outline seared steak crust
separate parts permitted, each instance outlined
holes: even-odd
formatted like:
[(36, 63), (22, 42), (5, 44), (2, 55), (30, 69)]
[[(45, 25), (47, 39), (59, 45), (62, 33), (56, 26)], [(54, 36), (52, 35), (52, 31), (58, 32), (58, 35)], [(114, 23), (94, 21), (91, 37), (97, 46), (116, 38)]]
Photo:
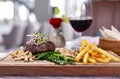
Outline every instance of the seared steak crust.
[(38, 53), (42, 52), (55, 50), (55, 44), (53, 42), (49, 41), (46, 42), (38, 45), (32, 44), (29, 42), (31, 41), (27, 42), (24, 46), (24, 50), (26, 51), (30, 50), (29, 51), (33, 53)]

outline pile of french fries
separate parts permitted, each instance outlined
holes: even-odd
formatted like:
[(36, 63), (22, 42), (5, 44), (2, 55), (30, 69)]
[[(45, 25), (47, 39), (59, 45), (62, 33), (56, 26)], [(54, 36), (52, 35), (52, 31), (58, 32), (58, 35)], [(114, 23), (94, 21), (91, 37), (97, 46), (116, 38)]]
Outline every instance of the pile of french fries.
[(88, 42), (88, 41), (84, 39), (83, 38), (81, 47), (79, 51), (79, 52), (75, 58), (76, 61), (79, 62), (83, 62), (85, 64), (91, 63), (95, 64), (100, 63), (108, 63), (112, 61), (119, 62), (120, 62), (120, 58), (117, 58), (117, 57), (102, 49), (98, 47), (93, 43)]
[(15, 61), (17, 61), (22, 60), (26, 62), (30, 62), (35, 61), (35, 57), (33, 56), (31, 52), (22, 50), (14, 50), (16, 51), (12, 51), (10, 55)]

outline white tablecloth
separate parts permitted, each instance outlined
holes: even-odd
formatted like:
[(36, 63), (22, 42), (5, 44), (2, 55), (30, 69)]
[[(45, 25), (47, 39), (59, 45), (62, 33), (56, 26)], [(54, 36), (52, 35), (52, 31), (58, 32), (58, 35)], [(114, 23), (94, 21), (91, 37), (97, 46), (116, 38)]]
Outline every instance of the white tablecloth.
[[(81, 40), (84, 39), (88, 40), (88, 41), (93, 43), (97, 45), (99, 44), (99, 38), (101, 37), (95, 37), (87, 36), (83, 36), (82, 35)], [(65, 47), (69, 49), (73, 49), (71, 48), (74, 47), (77, 42), (77, 44), (80, 43), (80, 39), (78, 38), (71, 41), (67, 41), (66, 43), (66, 46)]]

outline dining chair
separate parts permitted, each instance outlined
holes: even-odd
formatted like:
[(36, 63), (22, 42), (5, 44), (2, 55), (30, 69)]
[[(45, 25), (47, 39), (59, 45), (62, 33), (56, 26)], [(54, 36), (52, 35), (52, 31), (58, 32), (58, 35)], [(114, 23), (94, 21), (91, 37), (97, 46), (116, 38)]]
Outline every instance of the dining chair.
[(22, 26), (14, 25), (13, 29), (12, 30), (9, 34), (5, 35), (3, 35), (3, 45), (4, 45), (6, 49), (8, 49), (12, 48), (17, 47), (22, 43), (22, 38), (23, 40), (22, 36), (23, 38), (24, 28)]

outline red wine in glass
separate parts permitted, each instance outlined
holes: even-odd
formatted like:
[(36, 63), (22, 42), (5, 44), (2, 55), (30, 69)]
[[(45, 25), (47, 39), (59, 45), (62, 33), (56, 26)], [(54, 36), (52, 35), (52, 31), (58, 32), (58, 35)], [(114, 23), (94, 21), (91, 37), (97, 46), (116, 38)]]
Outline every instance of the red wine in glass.
[(78, 32), (82, 32), (88, 29), (90, 26), (92, 22), (92, 19), (81, 19), (77, 20), (74, 19), (70, 20), (70, 22), (74, 30)]
[(73, 44), (74, 46), (72, 48), (72, 49), (76, 49), (74, 50), (78, 49), (78, 51), (81, 46), (82, 32), (86, 31), (90, 26), (92, 23), (92, 19), (93, 17), (92, 12), (93, 14), (92, 9), (92, 0), (72, 0), (69, 8), (68, 11), (69, 12), (68, 15), (70, 22), (70, 23), (72, 27), (76, 32), (75, 32), (77, 36), (75, 40), (74, 39)]

